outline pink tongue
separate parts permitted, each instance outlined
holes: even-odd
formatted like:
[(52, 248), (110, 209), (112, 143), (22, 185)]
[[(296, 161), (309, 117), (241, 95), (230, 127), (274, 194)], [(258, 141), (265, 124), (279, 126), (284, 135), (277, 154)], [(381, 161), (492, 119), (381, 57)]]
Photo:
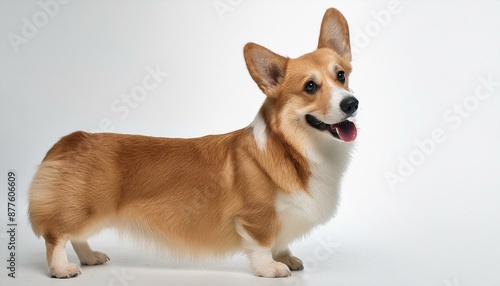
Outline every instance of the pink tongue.
[(337, 132), (339, 136), (342, 140), (346, 142), (350, 142), (355, 140), (357, 136), (357, 130), (355, 124), (347, 120), (342, 122), (332, 125), (332, 129), (336, 129)]

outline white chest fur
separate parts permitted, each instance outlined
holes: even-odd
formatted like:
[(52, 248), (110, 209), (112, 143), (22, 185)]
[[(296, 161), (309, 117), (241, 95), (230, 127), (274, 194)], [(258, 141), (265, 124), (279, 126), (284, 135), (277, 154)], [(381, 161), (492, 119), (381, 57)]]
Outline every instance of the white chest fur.
[(298, 190), (292, 194), (281, 193), (277, 196), (276, 203), (276, 209), (281, 223), (281, 227), (276, 242), (276, 248), (285, 248), (292, 241), (306, 234), (317, 225), (324, 224), (334, 216), (337, 208), (340, 197), (340, 189), (342, 176), (346, 168), (349, 155), (349, 148), (344, 145), (334, 150), (329, 148), (329, 156), (318, 162), (311, 162), (311, 176), (309, 180), (307, 191), (302, 190)]
[[(275, 245), (275, 250), (282, 250), (286, 249), (289, 243), (298, 238), (306, 234), (313, 228), (318, 225), (325, 223), (334, 216), (339, 202), (341, 180), (349, 159), (352, 144), (346, 144), (341, 142), (337, 142), (328, 134), (319, 133), (311, 128), (310, 133), (303, 137), (310, 139), (303, 142), (306, 147), (307, 153), (311, 169), (311, 176), (309, 179), (307, 190), (298, 190), (291, 194), (279, 193), (276, 199), (275, 206), (281, 225)], [(254, 121), (251, 125), (253, 128), (253, 132), (258, 148), (263, 151), (265, 150), (267, 138), (266, 133), (266, 124), (261, 116), (257, 115)]]

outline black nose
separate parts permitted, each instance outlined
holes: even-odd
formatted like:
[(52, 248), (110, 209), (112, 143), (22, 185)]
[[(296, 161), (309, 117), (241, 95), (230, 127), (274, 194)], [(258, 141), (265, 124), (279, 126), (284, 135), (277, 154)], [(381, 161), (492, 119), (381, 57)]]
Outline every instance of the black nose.
[(347, 97), (341, 101), (340, 106), (341, 110), (349, 116), (353, 114), (358, 108), (358, 100), (354, 97)]

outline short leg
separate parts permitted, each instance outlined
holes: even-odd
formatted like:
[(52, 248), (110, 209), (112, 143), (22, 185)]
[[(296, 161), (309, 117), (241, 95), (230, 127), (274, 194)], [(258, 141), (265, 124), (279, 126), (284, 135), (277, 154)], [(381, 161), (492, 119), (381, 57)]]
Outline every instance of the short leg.
[(47, 256), (47, 261), (49, 269), (50, 275), (54, 278), (70, 278), (75, 277), (81, 273), (80, 267), (76, 264), (68, 263), (66, 253), (66, 244), (67, 240), (62, 238), (55, 238), (51, 236), (44, 236), (46, 244)]
[(287, 265), (280, 262), (275, 261), (272, 256), (271, 250), (272, 246), (266, 247), (268, 246), (263, 245), (255, 240), (242, 225), (238, 224), (236, 229), (242, 238), (242, 246), (250, 261), (252, 269), (257, 276), (273, 278), (284, 277), (291, 276), (291, 273)]
[(257, 276), (273, 278), (284, 277), (292, 276), (288, 266), (281, 262), (275, 261), (272, 257), (271, 250), (264, 248), (257, 247), (247, 252), (252, 268), (254, 272)]
[(298, 258), (292, 255), (290, 250), (291, 249), (287, 248), (285, 250), (281, 251), (273, 251), (273, 259), (279, 262), (283, 263), (287, 265), (291, 271), (303, 270), (304, 268), (302, 261)]
[(94, 251), (91, 249), (86, 241), (82, 242), (75, 241), (71, 241), (71, 242), (76, 253), (82, 265), (98, 265), (103, 264), (108, 261), (111, 259), (105, 254), (100, 252)]

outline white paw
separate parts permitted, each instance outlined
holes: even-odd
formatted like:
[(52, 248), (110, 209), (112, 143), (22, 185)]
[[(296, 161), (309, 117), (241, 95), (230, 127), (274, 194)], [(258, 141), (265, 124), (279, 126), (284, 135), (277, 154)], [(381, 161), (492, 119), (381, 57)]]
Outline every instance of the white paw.
[(291, 276), (291, 273), (288, 266), (280, 262), (274, 261), (270, 262), (270, 263), (257, 267), (254, 268), (255, 274), (258, 276), (272, 278), (287, 277)]
[(92, 254), (89, 255), (80, 261), (82, 265), (98, 265), (103, 264), (110, 260), (110, 258), (104, 253), (96, 251), (93, 251)]
[(295, 271), (299, 270), (303, 270), (304, 268), (302, 261), (298, 258), (292, 255), (285, 255), (283, 256), (277, 257), (276, 260), (285, 264), (289, 267), (290, 270)]
[(79, 266), (75, 264), (70, 263), (66, 263), (66, 264), (56, 266), (52, 266), (50, 267), (50, 271), (51, 277), (56, 278), (72, 278), (77, 276), (81, 274), (81, 270)]

